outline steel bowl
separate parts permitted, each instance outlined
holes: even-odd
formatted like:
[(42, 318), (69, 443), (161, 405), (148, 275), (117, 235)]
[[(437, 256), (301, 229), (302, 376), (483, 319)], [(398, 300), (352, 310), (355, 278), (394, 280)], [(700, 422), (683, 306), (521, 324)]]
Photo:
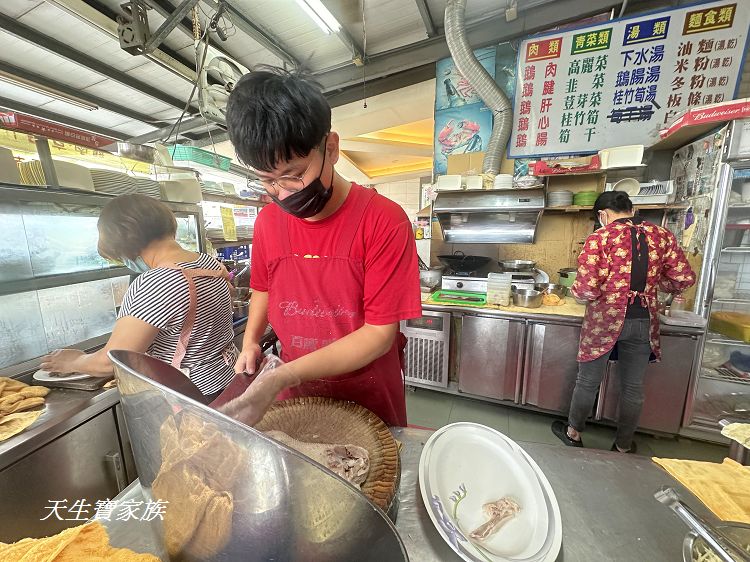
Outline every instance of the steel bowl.
[(248, 317), (249, 313), (249, 302), (245, 301), (236, 300), (232, 302), (233, 314), (233, 319), (236, 321)]
[[(741, 547), (746, 548), (750, 545), (750, 525), (739, 523), (716, 524), (716, 528)], [(703, 539), (698, 537), (692, 530), (685, 538), (683, 542), (683, 562), (693, 562), (698, 560), (699, 553), (706, 548)]]
[(420, 271), (420, 285), (426, 288), (433, 289), (440, 287), (442, 283), (442, 276), (443, 266), (438, 267), (432, 267), (427, 270)]
[(535, 269), (536, 263), (535, 261), (527, 260), (506, 260), (498, 262), (505, 271), (511, 271), (518, 272), (531, 271)]
[(529, 308), (537, 308), (541, 307), (543, 300), (543, 293), (537, 290), (531, 289), (513, 289), (512, 292), (513, 304), (517, 306)]
[(567, 289), (564, 285), (549, 283), (539, 283), (534, 285), (534, 289), (543, 293), (548, 294), (552, 294), (556, 295), (561, 298), (564, 298), (566, 295)]

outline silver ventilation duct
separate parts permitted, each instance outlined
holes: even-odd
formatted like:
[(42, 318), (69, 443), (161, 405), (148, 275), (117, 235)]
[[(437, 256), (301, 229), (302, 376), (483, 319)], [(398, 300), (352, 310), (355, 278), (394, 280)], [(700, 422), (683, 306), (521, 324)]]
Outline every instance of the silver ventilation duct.
[(466, 0), (448, 0), (445, 12), (445, 32), (447, 44), (455, 65), (458, 70), (471, 85), (494, 115), (494, 125), (483, 162), (483, 173), (495, 175), (499, 172), (503, 153), (510, 137), (512, 129), (512, 123), (511, 102), (502, 90), (482, 66), (474, 55), (473, 51), (467, 40), (465, 30), (465, 12)]

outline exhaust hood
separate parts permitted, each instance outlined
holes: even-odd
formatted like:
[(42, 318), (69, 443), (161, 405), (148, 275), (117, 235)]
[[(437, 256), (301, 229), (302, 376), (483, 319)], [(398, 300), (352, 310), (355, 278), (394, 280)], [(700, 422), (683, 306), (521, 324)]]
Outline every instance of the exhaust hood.
[(484, 243), (529, 244), (534, 242), (537, 226), (545, 205), (544, 189), (510, 190), (489, 190), (455, 191), (438, 193), (433, 208), (442, 228), (445, 241), (455, 243)]

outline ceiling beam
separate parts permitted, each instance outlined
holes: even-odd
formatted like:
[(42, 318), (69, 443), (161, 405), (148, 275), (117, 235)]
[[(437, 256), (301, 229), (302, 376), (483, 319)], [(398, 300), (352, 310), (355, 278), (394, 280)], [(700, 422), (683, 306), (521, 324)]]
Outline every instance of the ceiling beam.
[(53, 80), (44, 76), (34, 73), (28, 71), (5, 62), (0, 61), (0, 72), (6, 73), (19, 78), (24, 81), (31, 82), (47, 89), (55, 90), (63, 94), (79, 98), (100, 108), (154, 127), (163, 127), (169, 125), (166, 122), (158, 121), (147, 115), (130, 108), (118, 105), (108, 100), (93, 95), (87, 92)]
[(7, 98), (0, 97), (0, 107), (8, 110), (26, 114), (58, 123), (64, 125), (120, 140), (124, 140), (128, 136), (123, 133), (110, 129), (94, 125), (90, 123), (73, 118), (57, 114), (36, 106), (33, 106)]
[[(268, 32), (253, 22), (231, 3), (226, 0), (223, 0), (224, 9), (231, 14), (233, 23), (241, 30), (262, 46), (284, 62), (298, 68), (300, 63), (288, 50), (280, 41), (275, 38)], [(215, 10), (219, 10), (219, 3), (215, 0), (202, 0)]]
[(433, 37), (437, 35), (437, 30), (431, 16), (426, 0), (415, 0), (418, 9), (424, 25), (426, 33), (429, 38)]
[(166, 16), (164, 20), (154, 33), (147, 41), (143, 48), (144, 55), (153, 52), (180, 23), (193, 8), (197, 4), (199, 0), (183, 0), (183, 2), (170, 13)]
[[(158, 100), (167, 105), (182, 110), (186, 103), (166, 93), (121, 71), (115, 69), (100, 60), (75, 49), (53, 38), (43, 34), (3, 14), (0, 14), (0, 28), (16, 37), (97, 73), (103, 76)], [(198, 112), (197, 108), (193, 108), (193, 112)]]
[[(95, 0), (46, 0), (52, 4), (119, 42), (118, 25), (115, 19), (118, 14)], [(169, 49), (165, 48), (155, 50), (144, 57), (157, 64), (190, 83), (194, 82), (197, 78), (193, 61), (187, 61)]]
[[(604, 12), (621, 3), (616, 0), (588, 0), (583, 6), (579, 0), (556, 0), (519, 14), (517, 19), (507, 23), (503, 15), (467, 25), (467, 38), (472, 47), (477, 48), (500, 43), (514, 38), (527, 36), (567, 21), (580, 19), (595, 14)], [(414, 44), (368, 56), (366, 68), (369, 79), (378, 78), (425, 65), (450, 56), (445, 37), (441, 34)], [(362, 82), (362, 71), (350, 64), (345, 64), (315, 72), (316, 78), (326, 92), (355, 85)]]
[(177, 126), (167, 125), (159, 129), (128, 139), (130, 143), (143, 144), (164, 139), (171, 133), (178, 131), (180, 135), (206, 127), (206, 120), (201, 115), (184, 120)]

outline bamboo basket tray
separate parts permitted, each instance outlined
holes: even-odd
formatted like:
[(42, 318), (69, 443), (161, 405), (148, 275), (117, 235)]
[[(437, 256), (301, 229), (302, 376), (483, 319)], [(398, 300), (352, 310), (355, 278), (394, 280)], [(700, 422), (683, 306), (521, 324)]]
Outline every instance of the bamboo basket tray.
[(369, 452), (370, 469), (366, 480), (362, 485), (361, 490), (373, 503), (385, 511), (389, 509), (397, 491), (400, 478), (400, 461), (397, 444), (384, 422), (369, 410), (355, 403), (322, 397), (307, 397), (285, 400), (274, 404), (255, 428), (263, 432), (273, 430), (282, 431), (296, 440), (313, 443), (350, 444), (365, 448)]

